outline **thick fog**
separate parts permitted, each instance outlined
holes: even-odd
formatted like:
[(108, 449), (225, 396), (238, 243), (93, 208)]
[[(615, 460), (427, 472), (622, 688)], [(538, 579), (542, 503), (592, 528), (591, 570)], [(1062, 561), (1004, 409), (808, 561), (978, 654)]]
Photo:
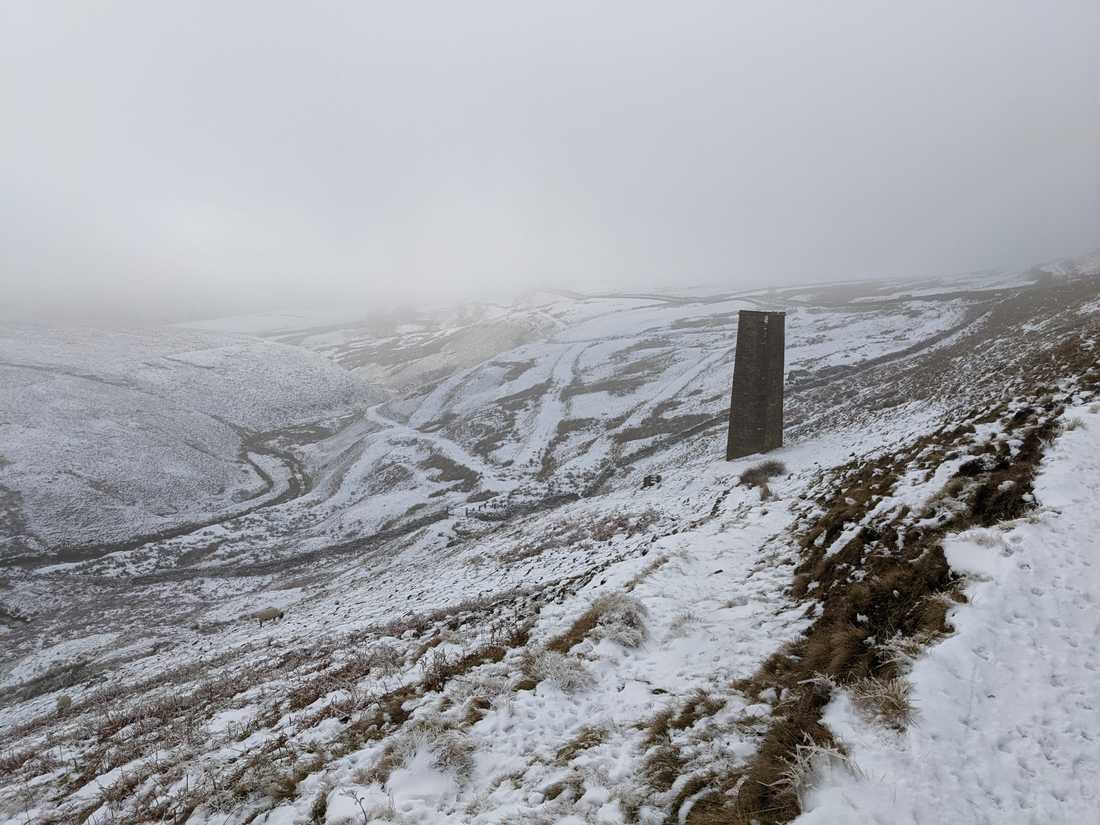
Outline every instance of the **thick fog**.
[(102, 321), (212, 316), (331, 301), (343, 305), (433, 297), (503, 295), (534, 284), (587, 288), (686, 283), (749, 285), (867, 277), (935, 275), (1025, 264), (1100, 247), (1100, 8), (1096, 0), (921, 2), (463, 2), (43, 2), (0, 4), (0, 317)]

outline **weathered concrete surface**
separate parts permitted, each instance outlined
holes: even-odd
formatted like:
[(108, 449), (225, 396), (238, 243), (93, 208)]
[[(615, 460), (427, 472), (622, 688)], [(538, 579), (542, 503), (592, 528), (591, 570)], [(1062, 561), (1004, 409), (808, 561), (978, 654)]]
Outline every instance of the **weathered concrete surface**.
[(741, 310), (739, 316), (726, 455), (727, 460), (767, 451), (783, 445), (783, 400), (784, 376), (785, 313)]

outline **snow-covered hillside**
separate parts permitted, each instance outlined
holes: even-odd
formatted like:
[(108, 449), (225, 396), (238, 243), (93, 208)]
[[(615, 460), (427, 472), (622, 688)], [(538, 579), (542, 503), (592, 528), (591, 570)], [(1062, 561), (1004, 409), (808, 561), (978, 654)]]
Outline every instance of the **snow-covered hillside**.
[[(1084, 682), (1095, 650), (1097, 546), (1083, 501), (1099, 486), (1100, 280), (1079, 266), (1054, 283), (976, 275), (960, 285), (850, 284), (763, 293), (531, 294), (518, 303), (340, 319), (246, 318), (123, 336), (4, 328), (4, 406), (0, 435), (7, 557), (0, 566), (0, 822), (179, 823), (705, 823), (894, 821), (955, 775), (954, 799), (920, 808), (911, 822), (1051, 821), (1055, 803), (1086, 813), (1097, 766), (1086, 745), (1100, 733)], [(737, 310), (764, 306), (787, 311), (787, 446), (768, 456), (782, 465), (741, 478), (761, 457), (722, 462)], [(1028, 694), (1064, 703), (1057, 713), (1021, 706)], [(69, 469), (91, 493), (53, 485)], [(1049, 784), (1049, 794), (1019, 795), (1034, 776)], [(281, 620), (251, 617), (269, 607)]]
[(54, 555), (66, 549), (126, 539), (204, 522), (266, 504), (300, 483), (298, 470), (276, 443), (279, 436), (294, 428), (326, 426), (381, 399), (379, 391), (309, 352), (256, 339), (163, 329), (112, 333), (98, 330), (58, 329), (8, 324), (0, 327), (0, 507), (5, 529), (0, 537), (0, 557)]

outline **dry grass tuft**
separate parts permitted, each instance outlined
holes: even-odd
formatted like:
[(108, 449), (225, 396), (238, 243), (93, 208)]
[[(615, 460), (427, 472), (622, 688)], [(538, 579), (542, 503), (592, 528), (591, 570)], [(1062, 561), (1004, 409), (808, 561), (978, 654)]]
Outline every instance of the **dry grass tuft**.
[(601, 744), (606, 740), (608, 733), (606, 728), (591, 726), (585, 726), (568, 742), (557, 751), (556, 761), (564, 765), (569, 763), (577, 754)]
[(787, 473), (786, 464), (773, 459), (764, 461), (746, 469), (739, 475), (739, 484), (746, 486), (757, 486), (764, 487), (771, 478)]
[(912, 720), (914, 711), (910, 699), (910, 686), (907, 681), (901, 678), (882, 678), (871, 677), (854, 682), (847, 688), (854, 706), (869, 719), (899, 731), (905, 729)]
[(662, 793), (669, 791), (683, 772), (685, 767), (685, 763), (678, 749), (667, 743), (657, 745), (648, 752), (643, 762), (643, 777), (650, 786)]
[(0, 772), (5, 774), (12, 773), (18, 770), (25, 764), (37, 756), (37, 751), (30, 748), (18, 751), (11, 750), (0, 754)]
[(464, 718), (464, 724), (467, 726), (475, 724), (487, 715), (488, 711), (492, 708), (492, 704), (490, 700), (481, 696), (473, 696), (467, 702), (466, 712)]
[(737, 821), (731, 794), (735, 792), (741, 778), (741, 774), (733, 773), (724, 778), (720, 787), (709, 793), (697, 798), (684, 820), (684, 825), (728, 825)]
[(552, 801), (561, 798), (570, 801), (576, 801), (583, 794), (584, 784), (579, 774), (574, 773), (565, 779), (554, 783), (543, 788), (542, 792), (545, 798)]
[(591, 609), (599, 615), (593, 634), (598, 638), (604, 638), (627, 647), (638, 647), (647, 637), (648, 633), (645, 623), (646, 609), (638, 599), (627, 595), (615, 593), (599, 597), (593, 603)]
[(639, 600), (624, 593), (609, 593), (596, 598), (585, 612), (577, 618), (568, 630), (551, 640), (545, 647), (549, 651), (566, 654), (576, 645), (590, 637), (601, 639), (605, 638), (627, 647), (638, 647), (648, 636), (645, 620), (647, 612)]
[(592, 633), (598, 621), (599, 617), (597, 613), (590, 609), (582, 613), (566, 631), (550, 640), (545, 647), (549, 651), (564, 654), (583, 641)]
[(805, 668), (815, 673), (819, 672), (843, 680), (865, 676), (872, 666), (865, 643), (869, 635), (868, 631), (858, 626), (844, 622), (825, 627), (808, 637), (804, 650)]
[(677, 715), (669, 720), (668, 725), (671, 729), (683, 730), (693, 727), (699, 720), (713, 716), (725, 705), (725, 700), (712, 696), (700, 688), (690, 696)]
[(802, 810), (805, 796), (810, 787), (815, 774), (825, 765), (830, 767), (839, 766), (852, 769), (848, 757), (832, 744), (818, 744), (807, 736), (805, 742), (796, 745), (793, 753), (785, 762), (784, 767), (772, 786), (778, 789), (781, 794), (794, 798)]
[(328, 796), (332, 789), (326, 785), (321, 788), (310, 809), (310, 825), (323, 825), (326, 821), (328, 806)]
[(555, 650), (546, 649), (538, 652), (525, 654), (521, 661), (521, 671), (527, 678), (536, 682), (545, 681), (558, 686), (562, 691), (569, 693), (584, 689), (592, 684), (593, 678), (581, 662)]
[(426, 750), (431, 752), (433, 759), (433, 767), (442, 772), (451, 772), (461, 781), (467, 780), (473, 770), (473, 744), (466, 735), (438, 717), (430, 716), (418, 720), (390, 740), (375, 765), (357, 778), (361, 781), (385, 784), (394, 770), (406, 766), (419, 751)]
[(463, 654), (449, 654), (435, 647), (431, 656), (423, 665), (424, 673), (422, 684), (426, 691), (441, 691), (453, 678), (467, 673), (474, 668), (484, 664), (499, 662), (503, 659), (509, 649), (527, 644), (529, 628), (526, 624), (507, 632), (496, 634), (485, 644)]

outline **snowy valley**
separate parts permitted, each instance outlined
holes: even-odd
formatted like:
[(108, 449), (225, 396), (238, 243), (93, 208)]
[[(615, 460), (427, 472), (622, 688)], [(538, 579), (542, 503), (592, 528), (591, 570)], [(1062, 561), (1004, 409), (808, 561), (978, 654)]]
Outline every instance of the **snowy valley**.
[[(847, 283), (733, 293), (699, 288), (638, 293), (531, 292), (513, 303), (311, 317), (254, 316), (122, 332), (0, 324), (0, 822), (13, 824), (476, 823), (799, 823), (1084, 822), (1100, 807), (1100, 716), (1094, 689), (1100, 651), (1100, 362), (1100, 255), (1019, 273), (916, 282)], [(764, 307), (787, 312), (785, 447), (763, 456), (723, 461), (738, 310)]]

